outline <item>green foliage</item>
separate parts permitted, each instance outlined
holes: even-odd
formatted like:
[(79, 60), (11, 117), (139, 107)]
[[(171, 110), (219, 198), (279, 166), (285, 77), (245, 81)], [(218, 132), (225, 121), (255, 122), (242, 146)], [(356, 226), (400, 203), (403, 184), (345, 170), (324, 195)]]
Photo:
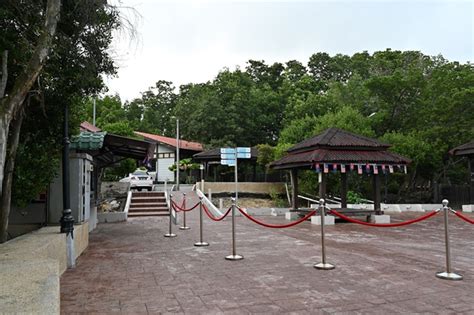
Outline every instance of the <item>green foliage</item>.
[[(67, 103), (70, 108), (70, 130), (76, 133), (84, 111), (84, 99), (89, 95), (96, 94), (103, 90), (104, 86), (102, 79), (102, 74), (111, 75), (115, 74), (115, 67), (107, 49), (112, 39), (112, 31), (120, 26), (118, 9), (101, 0), (87, 0), (79, 2), (66, 0), (62, 2), (60, 19), (50, 55), (47, 62), (26, 101), (28, 105), (25, 110), (25, 119), (23, 123), (15, 166), (12, 193), (12, 202), (16, 204), (24, 204), (46, 190), (50, 181), (57, 175), (61, 153), (62, 139), (63, 108)], [(8, 67), (9, 76), (7, 92), (11, 89), (16, 77), (23, 73), (36, 40), (39, 28), (44, 22), (44, 1), (34, 1), (30, 0), (20, 1), (6, 0), (0, 7), (0, 51), (9, 50), (10, 55)]]
[(129, 158), (122, 161), (119, 164), (109, 168), (106, 168), (103, 176), (103, 180), (106, 181), (116, 181), (127, 176), (131, 173), (135, 171), (137, 167), (137, 162), (134, 160)]
[(102, 128), (103, 131), (106, 131), (112, 134), (129, 137), (135, 137), (134, 131), (130, 126), (128, 122), (124, 121), (119, 121), (117, 122), (105, 124)]
[(271, 146), (267, 144), (260, 144), (258, 145), (257, 146), (258, 153), (257, 160), (257, 164), (265, 168), (267, 168), (269, 163), (270, 163), (275, 160), (274, 155), (275, 157), (275, 147)]
[(347, 202), (351, 204), (358, 204), (363, 202), (363, 198), (361, 194), (357, 192), (350, 190), (347, 193)]

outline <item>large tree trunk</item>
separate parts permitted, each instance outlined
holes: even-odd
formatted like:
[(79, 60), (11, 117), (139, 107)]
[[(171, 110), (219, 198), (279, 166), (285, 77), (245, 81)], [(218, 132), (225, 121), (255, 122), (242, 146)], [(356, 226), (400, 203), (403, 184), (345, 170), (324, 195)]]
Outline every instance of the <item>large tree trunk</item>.
[(0, 243), (7, 241), (7, 236), (8, 222), (11, 205), (11, 194), (13, 179), (14, 164), (19, 142), (21, 127), (23, 120), (23, 114), (20, 113), (17, 118), (13, 121), (8, 139), (8, 144), (7, 157), (5, 167), (5, 171), (3, 180), (2, 193), (0, 201), (0, 205), (2, 209), (0, 213)]
[[(8, 142), (8, 138), (11, 120), (18, 115), (24, 106), (24, 102), (31, 88), (38, 77), (48, 56), (55, 34), (60, 12), (61, 0), (48, 0), (46, 5), (45, 22), (32, 55), (26, 67), (24, 72), (19, 74), (14, 83), (11, 91), (7, 95), (3, 90), (0, 96), (0, 191), (2, 194), (0, 200), (4, 200), (3, 195), (6, 190), (3, 188), (4, 178), (8, 161), (6, 160), (7, 152), (7, 148), (13, 147)], [(2, 90), (6, 86), (7, 76), (7, 60), (8, 54), (4, 52), (2, 60), (2, 77), (0, 82)], [(2, 202), (2, 207), (0, 210), (0, 226), (3, 227), (8, 224), (8, 215), (10, 207), (5, 208)], [(10, 196), (5, 196), (5, 198), (10, 198)]]

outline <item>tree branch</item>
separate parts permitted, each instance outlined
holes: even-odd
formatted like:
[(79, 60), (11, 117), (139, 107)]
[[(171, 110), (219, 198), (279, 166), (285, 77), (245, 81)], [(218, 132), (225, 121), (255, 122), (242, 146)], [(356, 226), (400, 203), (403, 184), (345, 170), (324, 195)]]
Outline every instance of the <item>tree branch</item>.
[(0, 99), (4, 97), (8, 78), (8, 50), (4, 50), (2, 56), (2, 74), (0, 84)]
[(5, 115), (11, 119), (22, 105), (29, 91), (40, 73), (49, 53), (56, 30), (60, 12), (61, 0), (48, 0), (47, 5), (45, 19), (45, 23), (33, 54), (24, 72), (16, 80), (12, 91), (3, 104), (6, 105), (2, 109)]

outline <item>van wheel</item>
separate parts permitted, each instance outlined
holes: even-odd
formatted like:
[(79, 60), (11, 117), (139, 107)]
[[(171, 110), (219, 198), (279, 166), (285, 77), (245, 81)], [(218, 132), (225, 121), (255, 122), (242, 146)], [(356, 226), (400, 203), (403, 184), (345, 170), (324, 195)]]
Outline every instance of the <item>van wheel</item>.
[(142, 188), (137, 188), (138, 191), (142, 191)]
[(152, 187), (150, 187), (146, 189), (149, 191), (152, 191)]

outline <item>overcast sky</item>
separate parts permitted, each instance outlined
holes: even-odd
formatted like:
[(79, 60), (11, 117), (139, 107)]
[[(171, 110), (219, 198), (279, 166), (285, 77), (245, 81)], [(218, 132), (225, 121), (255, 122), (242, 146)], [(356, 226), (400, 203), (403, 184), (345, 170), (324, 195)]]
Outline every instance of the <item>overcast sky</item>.
[(110, 94), (118, 93), (123, 100), (131, 100), (159, 80), (172, 81), (178, 88), (181, 84), (211, 81), (224, 66), (233, 69), (237, 66), (244, 68), (248, 59), (264, 60), (268, 63), (278, 61), (283, 63), (294, 58), (305, 64), (313, 53), (319, 52), (351, 54), (365, 50), (372, 52), (389, 48), (396, 50), (419, 50), (428, 55), (442, 54), (445, 58), (462, 62), (474, 61), (474, 1), (299, 1), (233, 0), (206, 1), (122, 0), (122, 5), (134, 8), (140, 16), (137, 21), (130, 10), (122, 10), (135, 25), (139, 35), (134, 42), (122, 35), (115, 37), (113, 52), (119, 66), (118, 78), (106, 79)]

